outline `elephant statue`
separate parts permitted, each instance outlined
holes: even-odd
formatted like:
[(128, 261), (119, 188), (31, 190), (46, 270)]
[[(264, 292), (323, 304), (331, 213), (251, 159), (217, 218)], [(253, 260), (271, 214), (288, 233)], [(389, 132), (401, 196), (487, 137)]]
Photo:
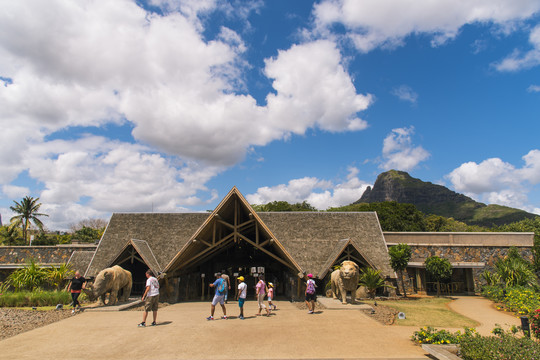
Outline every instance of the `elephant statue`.
[[(112, 305), (116, 304), (118, 298), (119, 302), (127, 301), (131, 292), (132, 284), (132, 273), (117, 265), (112, 267), (104, 269), (98, 273), (92, 286), (84, 290), (84, 291), (92, 302), (93, 301), (99, 298), (99, 305), (105, 305), (105, 298), (108, 293), (110, 293), (109, 298), (108, 305)], [(120, 293), (120, 298), (117, 297)]]
[(359, 277), (359, 266), (355, 262), (351, 261), (343, 261), (340, 268), (332, 272), (331, 277), (331, 288), (333, 295), (334, 300), (339, 298), (337, 297), (341, 297), (343, 305), (347, 303), (346, 296), (348, 291), (351, 292), (351, 302), (355, 303), (356, 296), (356, 292), (358, 287)]

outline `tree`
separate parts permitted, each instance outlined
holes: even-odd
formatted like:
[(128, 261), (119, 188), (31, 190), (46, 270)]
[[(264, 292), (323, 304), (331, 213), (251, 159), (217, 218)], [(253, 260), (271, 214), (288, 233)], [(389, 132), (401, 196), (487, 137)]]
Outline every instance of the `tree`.
[(450, 262), (446, 259), (441, 258), (437, 256), (431, 256), (425, 260), (426, 271), (436, 280), (437, 284), (437, 297), (441, 296), (440, 295), (440, 282), (451, 278), (452, 274), (452, 266)]
[(400, 274), (400, 279), (402, 284), (404, 297), (406, 297), (406, 289), (403, 274), (403, 272), (406, 268), (410, 260), (412, 255), (412, 251), (409, 245), (403, 243), (395, 246), (390, 247), (388, 251), (390, 258), (390, 264), (393, 269)]
[(87, 227), (83, 227), (75, 232), (72, 237), (72, 241), (74, 240), (78, 240), (79, 242), (92, 243), (93, 243), (99, 240), (101, 236), (101, 234), (99, 230)]
[(286, 201), (274, 201), (269, 203), (261, 205), (251, 205), (254, 210), (258, 212), (278, 212), (301, 211), (317, 211), (317, 209), (308, 203), (309, 202), (304, 201), (300, 203), (291, 204)]
[[(369, 267), (367, 268), (362, 268), (359, 279), (359, 284), (366, 287), (368, 294), (370, 298), (374, 298), (376, 293), (377, 289), (385, 286), (385, 280), (381, 277), (380, 272)], [(355, 294), (352, 295), (355, 296)]]
[(0, 242), (4, 245), (10, 246), (20, 244), (18, 243), (22, 242), (21, 232), (19, 228), (8, 226), (3, 226), (1, 227), (0, 228)]
[(497, 260), (495, 264), (496, 271), (500, 278), (500, 280), (506, 287), (521, 286), (532, 286), (537, 284), (537, 278), (533, 270), (532, 265), (521, 257), (518, 251), (515, 247), (511, 247), (508, 253), (508, 256), (502, 259)]
[(38, 202), (39, 198), (35, 198), (27, 196), (23, 198), (21, 202), (14, 201), (16, 205), (9, 208), (18, 215), (14, 216), (10, 219), (11, 225), (12, 227), (16, 227), (21, 226), (24, 240), (26, 245), (28, 239), (28, 229), (33, 222), (40, 230), (43, 230), (43, 224), (38, 217), (43, 216), (48, 216), (47, 214), (39, 213), (38, 211), (42, 204)]

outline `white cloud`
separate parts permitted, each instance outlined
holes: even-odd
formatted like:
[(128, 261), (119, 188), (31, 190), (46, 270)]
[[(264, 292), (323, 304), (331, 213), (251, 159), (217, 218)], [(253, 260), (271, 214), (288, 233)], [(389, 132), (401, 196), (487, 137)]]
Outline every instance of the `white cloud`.
[(463, 25), (475, 23), (491, 23), (504, 27), (508, 27), (510, 23), (529, 18), (540, 10), (540, 3), (535, 0), (514, 1), (510, 0), (492, 1), (486, 0), (457, 2), (452, 0), (441, 0), (437, 1), (423, 0), (324, 0), (314, 6), (314, 12), (316, 31), (327, 36), (334, 24), (342, 24), (346, 30), (346, 35), (355, 45), (360, 50), (366, 52), (380, 46), (391, 47), (402, 45), (405, 38), (411, 34), (426, 34), (432, 36), (432, 46), (438, 46), (455, 37)]
[(297, 203), (305, 201), (320, 210), (325, 210), (331, 207), (335, 207), (348, 205), (359, 199), (367, 187), (371, 185), (358, 179), (358, 169), (354, 167), (350, 167), (346, 181), (334, 185), (331, 181), (323, 180), (311, 177), (290, 180), (287, 184), (282, 184), (271, 187), (262, 187), (258, 189), (256, 193), (247, 195), (246, 198), (251, 204), (265, 204), (274, 201), (286, 201), (290, 203)]
[(379, 167), (386, 170), (393, 169), (405, 171), (409, 171), (416, 167), (419, 163), (428, 159), (430, 155), (422, 146), (414, 146), (412, 143), (412, 136), (414, 133), (414, 127), (400, 128), (393, 129), (391, 133), (384, 139), (382, 153), (383, 162)]
[(2, 186), (2, 193), (5, 194), (8, 198), (13, 199), (21, 198), (30, 194), (30, 190), (28, 187), (24, 187), (13, 185), (6, 185)]
[(515, 207), (537, 213), (537, 209), (533, 206), (527, 204), (528, 200), (527, 195), (532, 187), (540, 183), (540, 150), (534, 149), (522, 157), (526, 164), (521, 168), (517, 168), (512, 164), (505, 162), (498, 158), (493, 158), (485, 160), (478, 164), (474, 162), (465, 163), (455, 169), (447, 176), (456, 191), (461, 192), (480, 201)]
[[(0, 184), (9, 184), (25, 171), (43, 186), (41, 199), (55, 215), (49, 221), (61, 227), (71, 215), (99, 215), (113, 211), (149, 211), (153, 205), (155, 211), (170, 211), (206, 202), (197, 193), (205, 190), (213, 199), (218, 195), (204, 185), (226, 167), (241, 161), (250, 149), (315, 128), (333, 132), (363, 130), (368, 124), (357, 115), (371, 105), (371, 96), (358, 94), (343, 64), (342, 56), (335, 44), (327, 40), (298, 44), (267, 59), (262, 73), (272, 81), (274, 89), (267, 97), (267, 105), (259, 105), (245, 90), (244, 70), (250, 67), (245, 58), (246, 46), (240, 34), (224, 26), (214, 39), (207, 38), (204, 17), (215, 10), (245, 22), (250, 12), (257, 11), (264, 4), (257, 0), (236, 13), (232, 8), (214, 0), (198, 1), (153, 0), (152, 5), (163, 7), (163, 14), (147, 12), (131, 0), (92, 2), (36, 1), (4, 2), (0, 17), (0, 77), (7, 80), (0, 81), (0, 141), (2, 148), (0, 155)], [(51, 140), (70, 131), (74, 127), (80, 129), (126, 123), (133, 127), (132, 136), (139, 145), (129, 144), (93, 136), (73, 136), (71, 141)]]
[(397, 87), (392, 90), (392, 94), (396, 96), (400, 99), (404, 101), (410, 102), (412, 104), (416, 104), (418, 99), (418, 95), (413, 89), (406, 85), (402, 85), (398, 87)]
[(540, 92), (540, 86), (538, 85), (530, 85), (527, 89), (528, 92)]
[(524, 53), (516, 49), (513, 53), (498, 63), (494, 64), (495, 68), (500, 71), (516, 71), (529, 68), (540, 65), (540, 25), (538, 25), (530, 31), (529, 39), (532, 49)]

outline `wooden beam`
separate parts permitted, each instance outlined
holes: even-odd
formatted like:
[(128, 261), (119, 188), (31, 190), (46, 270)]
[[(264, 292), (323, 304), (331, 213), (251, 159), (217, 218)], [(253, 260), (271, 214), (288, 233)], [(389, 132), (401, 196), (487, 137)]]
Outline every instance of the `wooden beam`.
[(219, 223), (224, 225), (232, 229), (233, 230), (235, 230), (235, 226), (223, 220), (219, 219), (218, 221)]
[(212, 244), (214, 245), (216, 241), (216, 227), (217, 223), (214, 219), (213, 223), (213, 227)]
[(224, 242), (228, 240), (232, 237), (234, 233), (232, 233), (220, 240), (213, 246), (209, 248), (207, 248), (201, 252), (198, 253), (192, 257), (187, 259), (186, 261), (182, 262), (182, 266), (185, 266), (194, 260), (204, 255), (210, 251), (214, 248), (218, 246)]
[(298, 270), (285, 261), (275, 255), (269, 251), (261, 247), (257, 244), (251, 240), (241, 234), (238, 234), (239, 237), (245, 241), (249, 243), (258, 249), (262, 251), (276, 260), (280, 262), (290, 268), (294, 270)]

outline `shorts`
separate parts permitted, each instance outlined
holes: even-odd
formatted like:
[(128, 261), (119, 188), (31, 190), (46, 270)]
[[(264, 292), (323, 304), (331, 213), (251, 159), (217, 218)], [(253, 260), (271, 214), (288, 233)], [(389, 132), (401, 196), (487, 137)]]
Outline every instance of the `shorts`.
[(158, 311), (159, 295), (155, 295), (157, 296), (147, 296), (145, 299), (145, 303), (144, 305), (145, 311)]
[(316, 294), (312, 294), (306, 293), (305, 298), (306, 301), (316, 301)]
[(212, 305), (214, 306), (218, 304), (219, 303), (220, 305), (224, 305), (224, 300), (225, 296), (223, 295), (215, 295), (212, 301)]
[(270, 295), (267, 300), (270, 302), (272, 301), (272, 297)]
[(240, 298), (239, 297), (238, 304), (240, 308), (244, 306), (245, 298)]

